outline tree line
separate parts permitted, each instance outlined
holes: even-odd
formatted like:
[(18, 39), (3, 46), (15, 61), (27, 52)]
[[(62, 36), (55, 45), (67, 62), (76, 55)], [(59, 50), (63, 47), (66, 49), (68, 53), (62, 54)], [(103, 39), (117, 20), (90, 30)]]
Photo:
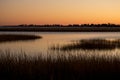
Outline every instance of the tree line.
[[(113, 24), (109, 23), (107, 24), (70, 24), (66, 25), (58, 24), (50, 24), (38, 25), (32, 24), (26, 25), (28, 24), (15, 25), (15, 27), (120, 27), (120, 25), (118, 24)], [(12, 25), (12, 27), (13, 27), (13, 26)]]

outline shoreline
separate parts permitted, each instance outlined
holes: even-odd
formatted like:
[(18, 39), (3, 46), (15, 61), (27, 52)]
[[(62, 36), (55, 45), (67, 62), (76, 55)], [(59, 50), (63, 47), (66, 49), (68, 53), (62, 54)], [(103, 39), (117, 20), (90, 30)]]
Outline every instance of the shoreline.
[(22, 32), (20, 31), (34, 32), (120, 32), (120, 27), (0, 27), (0, 31), (19, 31)]

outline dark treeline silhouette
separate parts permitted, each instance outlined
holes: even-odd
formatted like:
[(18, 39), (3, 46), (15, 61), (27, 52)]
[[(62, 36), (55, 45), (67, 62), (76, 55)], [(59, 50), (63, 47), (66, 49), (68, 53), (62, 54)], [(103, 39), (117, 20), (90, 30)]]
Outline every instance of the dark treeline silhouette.
[(106, 24), (70, 24), (66, 25), (58, 24), (46, 24), (42, 25), (30, 24), (29, 25), (25, 24), (16, 25), (12, 26), (14, 25), (10, 25), (8, 26), (7, 24), (7, 27), (12, 27), (10, 26), (15, 27), (120, 27), (120, 25), (118, 24), (114, 24), (108, 23)]
[(36, 25), (32, 24), (28, 25), (24, 24), (23, 25), (19, 25), (17, 26), (21, 26), (25, 27), (23, 26), (30, 27), (120, 27), (120, 25), (108, 23), (109, 24), (70, 24), (66, 25), (56, 24), (49, 25), (51, 24), (40, 25)]
[(39, 25), (31, 24), (27, 25), (27, 24), (16, 25), (12, 25), (2, 26), (0, 27), (0, 31), (33, 31), (48, 32), (120, 32), (120, 24), (113, 24), (109, 23), (107, 24), (70, 24), (66, 25), (56, 24), (49, 24)]

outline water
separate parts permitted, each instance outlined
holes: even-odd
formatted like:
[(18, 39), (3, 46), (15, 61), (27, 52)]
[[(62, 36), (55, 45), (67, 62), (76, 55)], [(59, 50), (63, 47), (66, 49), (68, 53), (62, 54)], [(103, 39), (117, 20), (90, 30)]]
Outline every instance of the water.
[(101, 57), (110, 58), (115, 57), (119, 58), (120, 56), (120, 51), (119, 49), (109, 50), (79, 50), (65, 51), (67, 52), (56, 50), (51, 50), (51, 47), (59, 45), (59, 46), (63, 46), (69, 44), (71, 44), (73, 41), (85, 39), (92, 39), (97, 38), (101, 39), (102, 38), (119, 39), (120, 37), (120, 33), (118, 32), (0, 32), (0, 34), (33, 34), (38, 35), (43, 37), (42, 39), (23, 41), (7, 42), (0, 43), (0, 50), (4, 51), (8, 50), (17, 54), (17, 53), (24, 52), (28, 55), (36, 56), (37, 55), (42, 55), (42, 57), (45, 57), (43, 58), (50, 56), (53, 58), (58, 58), (56, 57), (60, 56), (64, 57), (62, 56), (68, 57), (70, 55), (76, 56), (80, 55), (87, 58), (88, 57)]

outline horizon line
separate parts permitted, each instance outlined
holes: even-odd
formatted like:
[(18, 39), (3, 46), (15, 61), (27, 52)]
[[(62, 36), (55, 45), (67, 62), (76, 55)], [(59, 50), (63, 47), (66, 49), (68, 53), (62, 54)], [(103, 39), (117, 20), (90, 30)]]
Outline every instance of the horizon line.
[(66, 26), (73, 25), (71, 26), (76, 25), (86, 25), (84, 24), (89, 25), (100, 25), (104, 24), (113, 25), (120, 25), (120, 24), (110, 23), (84, 23), (80, 24), (10, 24), (0, 25), (1, 26), (21, 26), (19, 25), (26, 26), (31, 26), (29, 25), (36, 26), (40, 26), (51, 25), (55, 25)]

